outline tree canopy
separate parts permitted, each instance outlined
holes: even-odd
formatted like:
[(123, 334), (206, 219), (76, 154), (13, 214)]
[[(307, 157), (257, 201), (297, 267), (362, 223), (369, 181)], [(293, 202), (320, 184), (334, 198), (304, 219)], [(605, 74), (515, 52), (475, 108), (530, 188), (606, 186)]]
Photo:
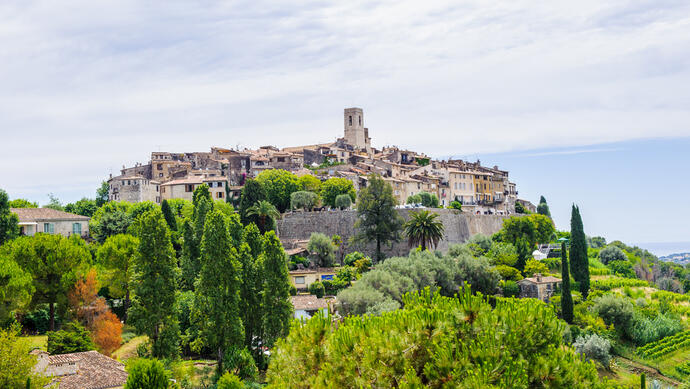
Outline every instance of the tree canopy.
[(277, 208), (280, 213), (285, 212), (290, 206), (290, 197), (292, 193), (301, 189), (298, 179), (294, 174), (288, 171), (280, 169), (270, 169), (262, 172), (257, 176), (256, 181), (260, 183), (265, 190), (267, 200)]
[(4, 190), (0, 189), (0, 245), (18, 236), (19, 235), (18, 216), (10, 211), (10, 207), (9, 198), (7, 194)]
[(323, 204), (334, 208), (337, 206), (335, 201), (338, 196), (345, 194), (349, 196), (354, 203), (356, 195), (352, 181), (345, 178), (333, 177), (322, 183), (320, 193), (323, 200)]

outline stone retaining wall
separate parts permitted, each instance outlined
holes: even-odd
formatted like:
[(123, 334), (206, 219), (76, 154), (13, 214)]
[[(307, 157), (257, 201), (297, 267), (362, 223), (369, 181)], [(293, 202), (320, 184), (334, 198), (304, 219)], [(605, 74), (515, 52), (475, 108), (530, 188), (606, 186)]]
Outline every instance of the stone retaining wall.
[[(372, 256), (375, 252), (375, 242), (370, 243), (365, 246), (354, 244), (349, 240), (355, 233), (354, 225), (357, 219), (356, 211), (352, 210), (344, 211), (298, 212), (284, 214), (277, 224), (278, 235), (286, 248), (292, 248), (297, 240), (308, 240), (313, 232), (320, 232), (330, 236), (337, 234), (342, 237), (345, 244), (346, 252), (357, 250)], [(500, 230), (503, 220), (508, 216), (496, 215), (477, 215), (465, 213), (450, 209), (433, 209), (433, 212), (438, 213), (445, 228), (444, 237), (439, 243), (437, 249), (443, 252), (448, 250), (449, 245), (467, 242), (470, 236), (480, 233), (490, 235)], [(406, 255), (410, 250), (404, 237), (400, 242), (394, 243), (392, 247), (384, 246), (384, 251), (387, 256), (397, 256)], [(402, 209), (397, 211), (406, 221), (411, 210)]]

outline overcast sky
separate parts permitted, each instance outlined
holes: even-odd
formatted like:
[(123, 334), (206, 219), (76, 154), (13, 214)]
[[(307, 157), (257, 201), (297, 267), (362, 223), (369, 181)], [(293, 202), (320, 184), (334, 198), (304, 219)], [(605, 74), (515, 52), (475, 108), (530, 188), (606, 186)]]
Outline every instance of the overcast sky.
[[(538, 154), (529, 160), (546, 162), (563, 155), (611, 155), (606, 149), (647, 150), (646, 140), (659, 151), (690, 135), (690, 2), (686, 1), (431, 1), (273, 1), (55, 1), (7, 0), (0, 2), (0, 125), (2, 148), (0, 155), (0, 185), (13, 196), (45, 202), (50, 191), (66, 202), (92, 195), (99, 182), (125, 165), (148, 161), (151, 151), (205, 151), (211, 146), (252, 147), (267, 144), (290, 146), (333, 140), (342, 134), (342, 108), (361, 106), (375, 146), (395, 144), (439, 156), (488, 156), (516, 164), (503, 167), (524, 180), (536, 179), (539, 172), (507, 155)], [(669, 228), (643, 233), (615, 220), (618, 216), (595, 202), (597, 187), (575, 199), (560, 199), (564, 211), (573, 200), (603, 216), (592, 228), (635, 241), (690, 240), (686, 232)], [(668, 173), (658, 165), (658, 177), (638, 178), (653, 187), (658, 179), (685, 183), (690, 175), (684, 170)], [(645, 219), (690, 217), (688, 207), (681, 214), (642, 213)], [(604, 189), (628, 197), (632, 188), (612, 186)], [(620, 175), (631, 174), (629, 164), (617, 163)], [(678, 160), (688, 163), (685, 150), (679, 151)], [(673, 193), (674, 185), (658, 184)], [(586, 181), (572, 184), (587, 189)], [(636, 159), (625, 151), (620, 157)]]

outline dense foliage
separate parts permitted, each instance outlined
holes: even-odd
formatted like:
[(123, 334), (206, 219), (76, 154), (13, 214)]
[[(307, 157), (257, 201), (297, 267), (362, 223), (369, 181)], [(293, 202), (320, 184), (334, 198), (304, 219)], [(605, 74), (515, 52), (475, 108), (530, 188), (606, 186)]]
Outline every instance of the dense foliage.
[(382, 245), (391, 242), (397, 242), (400, 238), (400, 232), (402, 228), (403, 221), (397, 213), (395, 209), (397, 201), (393, 195), (393, 191), (391, 185), (383, 180), (381, 176), (374, 174), (368, 175), (368, 186), (359, 191), (356, 207), (357, 213), (359, 218), (355, 224), (356, 233), (355, 240), (362, 243), (368, 243), (372, 241), (376, 242), (376, 261), (383, 260)]
[(295, 322), (288, 337), (278, 342), (267, 373), (269, 387), (313, 388), (324, 387), (451, 387), (465, 388), (496, 387), (524, 388), (545, 387), (599, 388), (609, 386), (600, 380), (593, 365), (582, 361), (572, 350), (563, 347), (562, 333), (563, 325), (547, 307), (534, 300), (499, 300), (493, 309), (481, 296), (472, 296), (468, 288), (457, 298), (445, 297), (427, 290), (403, 296), (404, 308), (377, 316), (354, 317), (337, 324), (319, 314), (306, 322)]

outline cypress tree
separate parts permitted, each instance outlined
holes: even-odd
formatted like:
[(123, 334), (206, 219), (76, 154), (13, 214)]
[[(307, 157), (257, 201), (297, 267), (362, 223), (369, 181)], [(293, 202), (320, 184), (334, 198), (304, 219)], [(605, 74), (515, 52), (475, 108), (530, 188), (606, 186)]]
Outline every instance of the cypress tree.
[(167, 200), (163, 200), (161, 206), (161, 210), (166, 221), (171, 231), (177, 231), (177, 224), (176, 220), (168, 203)]
[(204, 228), (201, 243), (201, 251), (202, 265), (196, 285), (194, 309), (193, 316), (199, 327), (205, 344), (217, 352), (218, 368), (219, 373), (223, 371), (223, 358), (227, 350), (231, 347), (241, 345), (244, 339), (243, 326), (240, 317), (240, 297), (239, 290), (241, 267), (238, 256), (227, 228), (227, 217), (220, 211), (213, 211), (208, 214)]
[(135, 281), (135, 295), (131, 314), (131, 318), (138, 330), (148, 335), (152, 345), (152, 353), (154, 357), (168, 357), (173, 355), (177, 345), (177, 339), (165, 338), (174, 331), (179, 336), (177, 328), (177, 321), (174, 310), (176, 291), (177, 262), (170, 238), (170, 232), (161, 211), (155, 209), (146, 212), (137, 219), (137, 229), (139, 240), (138, 254), (135, 258), (135, 270), (137, 275)]
[(182, 270), (182, 288), (186, 290), (193, 290), (195, 281), (201, 268), (200, 251), (206, 216), (213, 208), (212, 202), (206, 198), (203, 191), (200, 191), (194, 208), (193, 221), (185, 220), (183, 227), (183, 247), (181, 264)]
[(271, 348), (279, 338), (286, 336), (289, 330), (290, 322), (293, 315), (293, 308), (290, 300), (288, 271), (283, 248), (274, 231), (269, 231), (264, 235), (263, 272), (262, 309), (264, 313), (262, 323), (263, 346)]
[(540, 196), (540, 201), (537, 207), (537, 213), (548, 217), (551, 218), (549, 207), (546, 200), (544, 196)]
[(561, 305), (563, 318), (567, 323), (572, 324), (573, 320), (573, 303), (570, 285), (570, 278), (566, 245), (564, 241), (561, 246), (561, 258), (562, 292)]
[(518, 256), (515, 266), (515, 268), (523, 272), (527, 261), (531, 256), (530, 248), (527, 241), (523, 238), (519, 238), (516, 243), (516, 247)]
[(202, 198), (207, 200), (212, 203), (212, 200), (209, 188), (207, 184), (203, 184), (194, 189), (193, 196), (193, 205), (196, 207)]
[(583, 225), (580, 213), (578, 207), (573, 204), (571, 218), (571, 236), (570, 259), (570, 268), (574, 278), (579, 284), (579, 288), (583, 298), (587, 298), (589, 290), (590, 279), (587, 252), (586, 236), (583, 229)]

